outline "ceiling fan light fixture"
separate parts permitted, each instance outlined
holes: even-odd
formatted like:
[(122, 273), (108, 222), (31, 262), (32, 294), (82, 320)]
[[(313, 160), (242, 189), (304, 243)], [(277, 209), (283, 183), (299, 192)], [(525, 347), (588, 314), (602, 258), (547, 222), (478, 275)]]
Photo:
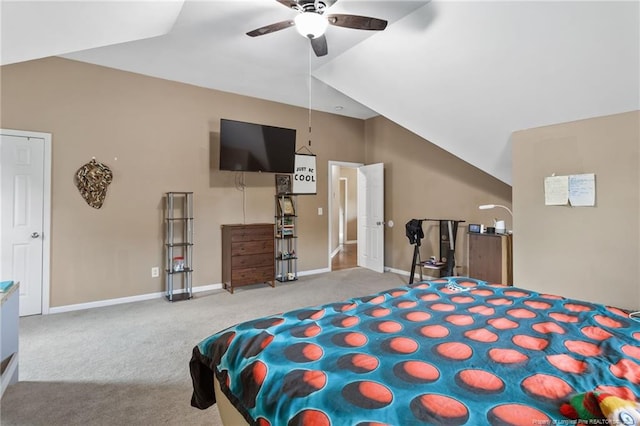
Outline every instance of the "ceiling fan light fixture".
[(325, 17), (315, 12), (304, 12), (297, 15), (294, 20), (296, 26), (296, 30), (303, 36), (307, 38), (314, 39), (323, 35), (328, 27), (328, 22)]

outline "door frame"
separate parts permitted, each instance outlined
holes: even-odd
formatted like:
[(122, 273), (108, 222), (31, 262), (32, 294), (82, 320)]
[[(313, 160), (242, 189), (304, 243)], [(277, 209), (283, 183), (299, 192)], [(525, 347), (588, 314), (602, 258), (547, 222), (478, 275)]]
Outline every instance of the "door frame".
[(44, 315), (49, 313), (50, 303), (50, 269), (51, 235), (51, 184), (52, 180), (51, 176), (52, 168), (52, 137), (51, 133), (38, 132), (9, 129), (0, 129), (0, 134), (8, 136), (24, 137), (29, 138), (38, 138), (44, 140), (43, 189), (43, 219), (42, 240), (43, 244), (42, 265), (42, 306), (41, 313)]
[(331, 236), (333, 221), (333, 199), (332, 195), (334, 191), (332, 179), (332, 166), (344, 167), (353, 168), (357, 168), (366, 165), (363, 163), (359, 163), (338, 161), (334, 161), (330, 160), (328, 163), (328, 210), (328, 232), (327, 236), (328, 248), (328, 268), (331, 272), (332, 268), (332, 263), (331, 261), (332, 257)]

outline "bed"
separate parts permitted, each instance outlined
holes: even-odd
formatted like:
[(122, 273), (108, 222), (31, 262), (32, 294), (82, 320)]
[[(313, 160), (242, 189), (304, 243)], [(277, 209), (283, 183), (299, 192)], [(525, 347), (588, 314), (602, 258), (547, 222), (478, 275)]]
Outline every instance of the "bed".
[(190, 367), (193, 385), (192, 406), (204, 409), (216, 403), (224, 408), (229, 402), (249, 425), (410, 425), (418, 424), (481, 425), (556, 424), (568, 421), (559, 411), (560, 405), (576, 393), (598, 389), (632, 401), (640, 398), (640, 324), (620, 309), (509, 286), (494, 285), (474, 279), (456, 277), (422, 282), (340, 302), (295, 310), (242, 323), (214, 334), (194, 346)]

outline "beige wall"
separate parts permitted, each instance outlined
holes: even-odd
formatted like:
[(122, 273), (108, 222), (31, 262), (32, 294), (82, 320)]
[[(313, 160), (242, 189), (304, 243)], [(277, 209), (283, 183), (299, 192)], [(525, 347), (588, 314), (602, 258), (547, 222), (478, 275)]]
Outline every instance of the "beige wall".
[[(221, 283), (220, 224), (244, 222), (273, 222), (274, 174), (247, 173), (245, 194), (235, 188), (235, 173), (212, 170), (210, 132), (219, 132), (219, 118), (228, 118), (298, 129), (298, 146), (306, 145), (308, 138), (308, 110), (57, 58), (51, 58), (1, 67), (1, 128), (52, 133), (52, 182), (51, 307), (164, 291), (164, 280), (150, 277), (151, 266), (162, 266), (163, 252), (162, 197), (166, 191), (193, 191), (195, 208), (194, 286)], [(364, 121), (313, 111), (312, 149), (317, 156), (317, 194), (298, 197), (300, 271), (327, 268), (327, 215), (318, 216), (317, 207), (327, 208), (327, 160), (364, 161)], [(99, 211), (88, 207), (73, 184), (74, 172), (93, 157), (108, 165), (115, 174), (104, 205)], [(246, 213), (243, 218), (243, 199)]]
[[(513, 202), (516, 219), (514, 238), (514, 281), (523, 287), (631, 309), (640, 309), (640, 205), (640, 111), (520, 131), (513, 134)], [(543, 178), (552, 174), (561, 175), (596, 173), (596, 207), (544, 206)]]
[[(195, 217), (194, 286), (220, 283), (220, 224), (244, 222), (273, 222), (274, 175), (270, 174), (245, 173), (247, 188), (244, 194), (235, 187), (235, 173), (215, 171), (217, 138), (220, 117), (297, 128), (299, 147), (307, 143), (308, 112), (304, 109), (57, 58), (52, 58), (1, 67), (1, 127), (53, 133), (51, 307), (164, 291), (164, 280), (150, 278), (150, 267), (163, 265), (162, 197), (166, 191), (193, 191), (195, 195)], [(385, 266), (410, 271), (412, 250), (405, 236), (404, 225), (411, 218), (433, 217), (461, 218), (473, 223), (489, 223), (502, 212), (478, 211), (478, 204), (495, 203), (510, 205), (512, 188), (380, 116), (366, 121), (313, 111), (312, 151), (317, 155), (317, 195), (298, 196), (300, 271), (328, 268), (328, 214), (318, 215), (318, 206), (328, 211), (328, 162), (385, 163), (386, 216), (397, 224), (386, 231)], [(110, 166), (115, 175), (104, 205), (99, 211), (88, 207), (73, 185), (73, 173), (92, 157)], [(458, 265), (466, 264), (466, 228), (459, 230)], [(425, 226), (428, 238), (435, 247), (435, 233)]]
[[(461, 219), (466, 221), (458, 231), (456, 263), (462, 267), (457, 270), (460, 275), (466, 275), (467, 251), (466, 224), (471, 223), (492, 224), (495, 216), (507, 221), (507, 228), (512, 226), (505, 210), (479, 211), (478, 206), (482, 204), (503, 204), (511, 207), (511, 187), (496, 179), (383, 117), (378, 117), (366, 121), (366, 164), (383, 162), (385, 171), (385, 219), (395, 221), (395, 227), (385, 229), (385, 266), (406, 271), (411, 269), (413, 249), (405, 235), (405, 223), (414, 218)], [(428, 258), (438, 246), (438, 228), (425, 221), (423, 225), (425, 236), (421, 253), (423, 258)]]

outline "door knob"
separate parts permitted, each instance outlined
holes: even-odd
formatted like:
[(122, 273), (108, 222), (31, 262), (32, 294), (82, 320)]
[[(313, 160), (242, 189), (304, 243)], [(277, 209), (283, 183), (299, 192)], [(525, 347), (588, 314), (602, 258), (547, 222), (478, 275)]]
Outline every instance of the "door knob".
[(39, 238), (40, 234), (38, 232), (34, 232), (31, 234), (31, 238)]

